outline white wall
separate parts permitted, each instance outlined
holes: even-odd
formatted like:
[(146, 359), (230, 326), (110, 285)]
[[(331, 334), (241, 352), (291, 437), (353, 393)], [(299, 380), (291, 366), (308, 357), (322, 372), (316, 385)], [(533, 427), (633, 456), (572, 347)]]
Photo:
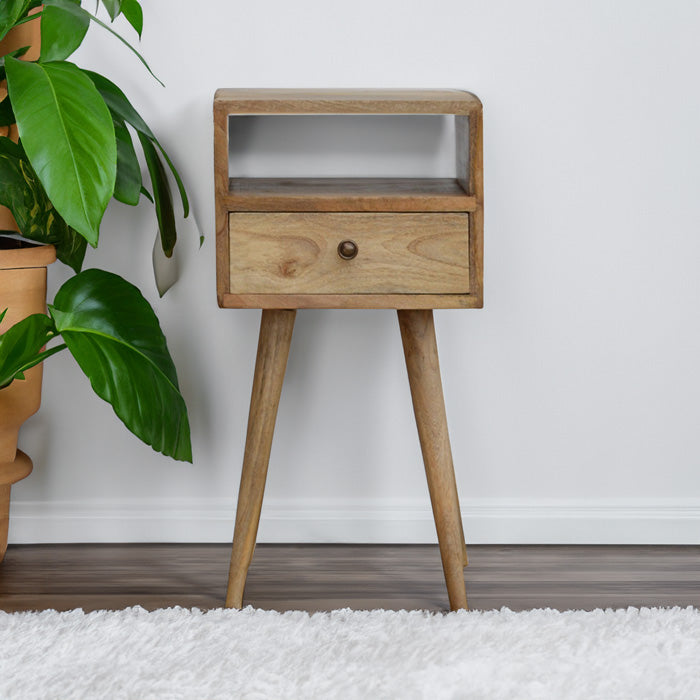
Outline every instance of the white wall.
[[(117, 271), (143, 288), (160, 315), (190, 408), (195, 454), (194, 466), (171, 462), (138, 443), (95, 396), (68, 356), (55, 357), (46, 368), (43, 407), (24, 427), (20, 446), (34, 458), (35, 473), (13, 489), (11, 541), (227, 541), (231, 536), (260, 312), (218, 310), (215, 297), (211, 104), (217, 87), (452, 87), (473, 90), (485, 104), (486, 309), (435, 313), (455, 463), (468, 542), (700, 542), (700, 196), (700, 90), (698, 85), (700, 6), (697, 2), (574, 1), (378, 0), (243, 3), (218, 0), (196, 6), (183, 0), (147, 0), (142, 50), (167, 89), (159, 88), (123, 48), (97, 29), (75, 60), (110, 75), (124, 88), (172, 153), (186, 177), (207, 242), (198, 253), (193, 235), (182, 235), (182, 279), (161, 302), (153, 287), (149, 256), (155, 230), (151, 210), (111, 204), (102, 228), (102, 244), (87, 263)], [(389, 311), (303, 311), (298, 315), (273, 451), (260, 540), (434, 541), (395, 315)], [(54, 265), (49, 281), (55, 290), (68, 273)]]

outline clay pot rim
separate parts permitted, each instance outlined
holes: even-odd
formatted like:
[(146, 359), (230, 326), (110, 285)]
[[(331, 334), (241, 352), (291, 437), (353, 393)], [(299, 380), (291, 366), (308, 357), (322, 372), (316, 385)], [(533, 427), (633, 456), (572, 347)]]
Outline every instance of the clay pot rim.
[(19, 241), (21, 247), (5, 249), (0, 248), (0, 270), (44, 267), (56, 261), (56, 251), (54, 246), (49, 244), (35, 244), (24, 241)]

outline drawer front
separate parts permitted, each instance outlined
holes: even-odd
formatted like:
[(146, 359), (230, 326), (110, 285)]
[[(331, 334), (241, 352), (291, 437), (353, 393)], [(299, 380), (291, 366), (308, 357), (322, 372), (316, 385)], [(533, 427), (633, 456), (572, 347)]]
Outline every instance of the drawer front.
[[(469, 226), (467, 213), (230, 213), (229, 218), (230, 271), (230, 294), (469, 294)], [(343, 259), (337, 249), (343, 241), (353, 241), (357, 251), (353, 259)]]

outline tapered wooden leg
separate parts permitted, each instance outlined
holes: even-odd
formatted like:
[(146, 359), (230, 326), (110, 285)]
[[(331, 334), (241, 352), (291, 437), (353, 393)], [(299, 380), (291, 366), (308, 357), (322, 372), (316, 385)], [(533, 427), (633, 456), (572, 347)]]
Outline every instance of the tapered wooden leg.
[(467, 608), (467, 602), (463, 568), (466, 564), (466, 550), (447, 426), (432, 310), (399, 310), (398, 314), (414, 410), (429, 489), (450, 605), (451, 609)]
[(226, 607), (241, 608), (243, 595), (247, 573), (254, 551), (276, 418), (293, 329), (296, 310), (263, 310), (248, 422), (247, 433), (237, 508), (226, 602)]

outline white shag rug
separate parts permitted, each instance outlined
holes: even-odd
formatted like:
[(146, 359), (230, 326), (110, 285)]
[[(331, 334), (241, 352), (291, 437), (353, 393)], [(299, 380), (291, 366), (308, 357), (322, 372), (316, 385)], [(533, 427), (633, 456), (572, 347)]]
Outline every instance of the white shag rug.
[(5, 700), (161, 700), (412, 699), (537, 700), (700, 700), (700, 611), (694, 608), (606, 610), (559, 612), (553, 610), (464, 612), (437, 615), (420, 612), (357, 611), (343, 610), (311, 615), (302, 612), (280, 613), (252, 609), (203, 611), (175, 608), (148, 612), (138, 607), (121, 611), (0, 613), (0, 699)]

